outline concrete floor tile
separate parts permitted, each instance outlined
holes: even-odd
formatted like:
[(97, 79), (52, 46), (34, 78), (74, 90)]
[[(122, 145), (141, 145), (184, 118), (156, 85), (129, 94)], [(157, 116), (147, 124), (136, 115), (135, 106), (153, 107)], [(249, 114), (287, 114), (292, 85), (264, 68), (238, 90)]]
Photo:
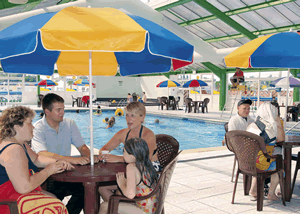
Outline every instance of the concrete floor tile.
[(197, 201), (188, 201), (188, 202), (177, 204), (177, 206), (189, 212), (201, 211), (201, 210), (205, 211), (207, 209), (213, 208), (209, 206), (204, 204)]
[(211, 209), (200, 210), (195, 212), (191, 212), (188, 214), (228, 214), (228, 212), (223, 211), (219, 209), (214, 208), (209, 208)]
[(181, 208), (169, 203), (165, 202), (164, 205), (165, 214), (186, 214), (187, 212), (186, 210), (182, 209)]

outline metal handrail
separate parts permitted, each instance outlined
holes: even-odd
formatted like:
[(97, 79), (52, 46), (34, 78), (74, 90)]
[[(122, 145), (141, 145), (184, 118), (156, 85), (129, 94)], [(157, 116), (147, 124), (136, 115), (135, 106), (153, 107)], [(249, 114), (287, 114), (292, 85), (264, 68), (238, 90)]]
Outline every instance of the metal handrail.
[(123, 106), (123, 105), (123, 101), (125, 105), (124, 106), (126, 106), (126, 99), (122, 99), (118, 102), (117, 107), (118, 108)]

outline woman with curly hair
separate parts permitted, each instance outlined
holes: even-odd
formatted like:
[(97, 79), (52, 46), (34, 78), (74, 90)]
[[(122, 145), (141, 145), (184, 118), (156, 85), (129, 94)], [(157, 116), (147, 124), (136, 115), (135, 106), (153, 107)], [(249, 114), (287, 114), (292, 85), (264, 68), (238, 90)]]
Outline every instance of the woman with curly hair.
[[(33, 136), (33, 128), (32, 121), (35, 116), (35, 112), (31, 109), (23, 106), (18, 106), (5, 109), (0, 117), (0, 199), (12, 199), (17, 200), (19, 213), (25, 213), (29, 214), (34, 213), (43, 213), (47, 210), (51, 210), (51, 213), (60, 214), (65, 214), (69, 212), (61, 201), (56, 198), (52, 197), (52, 194), (42, 190), (40, 186), (47, 178), (53, 174), (59, 173), (74, 168), (71, 164), (65, 161), (57, 161), (54, 159), (48, 157), (37, 155), (30, 147), (27, 142), (31, 140)], [(0, 205), (0, 213), (3, 214), (9, 213), (8, 205)], [(38, 167), (42, 167), (45, 168), (38, 173)]]

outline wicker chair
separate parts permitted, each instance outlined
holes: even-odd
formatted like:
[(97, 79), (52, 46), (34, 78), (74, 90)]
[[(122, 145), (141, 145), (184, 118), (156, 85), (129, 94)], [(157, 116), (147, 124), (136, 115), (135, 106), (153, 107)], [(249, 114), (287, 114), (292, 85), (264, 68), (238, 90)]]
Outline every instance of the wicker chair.
[(156, 140), (158, 156), (159, 161), (161, 166), (163, 167), (169, 163), (178, 153), (179, 149), (179, 144), (177, 140), (173, 137), (169, 135), (163, 134), (157, 134), (156, 136)]
[[(245, 131), (236, 130), (238, 131), (230, 131), (225, 134), (225, 138), (227, 147), (230, 151), (234, 152), (238, 162), (238, 168), (236, 176), (235, 184), (233, 192), (232, 203), (233, 205), (236, 190), (239, 173), (246, 175), (255, 176), (257, 177), (257, 211), (262, 211), (263, 207), (264, 183), (265, 179), (275, 173), (278, 173), (280, 182), (280, 186), (282, 194), (282, 201), (285, 207), (285, 198), (283, 184), (283, 177), (282, 156), (280, 155), (272, 156), (268, 155), (263, 138), (255, 134)], [(276, 170), (272, 171), (261, 171), (256, 168), (256, 163), (257, 155), (260, 150), (262, 150), (266, 158), (276, 158)]]
[(110, 197), (109, 201), (108, 210), (107, 214), (117, 214), (118, 210), (119, 202), (123, 201), (128, 202), (134, 202), (144, 200), (153, 196), (156, 196), (158, 200), (157, 199), (156, 208), (154, 214), (164, 214), (164, 203), (167, 192), (173, 172), (177, 162), (178, 158), (178, 155), (182, 152), (180, 151), (171, 161), (171, 162), (166, 165), (165, 166), (161, 174), (157, 184), (153, 191), (149, 194), (150, 195), (140, 197), (136, 197), (132, 199), (126, 198), (128, 197), (114, 195)]
[(300, 152), (298, 152), (298, 155), (292, 156), (292, 160), (296, 160), (297, 161), (296, 164), (294, 175), (292, 186), (291, 192), (291, 196), (290, 199), (292, 196), (293, 192), (297, 176), (297, 173), (300, 168)]
[(9, 206), (10, 214), (19, 214), (17, 204), (17, 200), (9, 199), (0, 199), (0, 205), (7, 205)]

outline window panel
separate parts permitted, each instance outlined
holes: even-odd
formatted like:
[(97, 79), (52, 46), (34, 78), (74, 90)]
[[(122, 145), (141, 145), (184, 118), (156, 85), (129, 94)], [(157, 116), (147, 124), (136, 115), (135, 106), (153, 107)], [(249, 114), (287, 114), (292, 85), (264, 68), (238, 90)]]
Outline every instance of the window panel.
[(246, 21), (237, 15), (232, 15), (234, 16), (230, 16), (231, 18), (244, 27), (250, 31), (255, 31), (258, 29), (254, 28), (251, 24), (250, 25), (247, 19)]
[(198, 36), (203, 39), (206, 39), (213, 38), (212, 36), (202, 31), (196, 29), (192, 26), (187, 26), (183, 27), (190, 31), (197, 35)]
[(300, 18), (299, 16), (300, 14), (296, 15), (294, 12), (283, 5), (279, 5), (274, 7), (276, 8), (276, 9), (285, 16), (293, 22), (296, 23), (300, 23)]
[(242, 45), (238, 40), (233, 39), (231, 40), (222, 41), (222, 42), (231, 47), (238, 47)]
[(226, 36), (228, 34), (226, 34), (220, 30), (209, 23), (207, 22), (205, 22), (201, 23), (195, 24), (206, 31), (216, 37)]
[(228, 8), (221, 4), (216, 0), (207, 0), (207, 2), (208, 2), (223, 12), (228, 11)]
[(182, 20), (177, 17), (166, 10), (159, 12), (161, 13), (168, 18), (176, 23), (179, 23), (184, 22)]
[(193, 1), (189, 2), (185, 4), (184, 5), (184, 6), (193, 11), (197, 14), (201, 16), (202, 17), (208, 16), (212, 15), (212, 14), (199, 5)]
[(212, 20), (208, 22), (217, 27), (226, 33), (230, 35), (236, 34), (240, 33), (233, 28), (221, 20), (219, 19), (214, 19), (216, 20)]
[(248, 12), (237, 15), (239, 16), (246, 20), (252, 25), (259, 30), (271, 28), (274, 28), (271, 24), (262, 18), (254, 12), (250, 11), (252, 12)]
[(276, 27), (280, 27), (294, 24), (291, 22), (275, 10), (276, 9), (270, 8), (265, 8), (263, 9), (256, 10), (256, 12), (267, 20), (271, 23)]
[(189, 20), (200, 18), (201, 17), (197, 15), (185, 7), (180, 5), (180, 6), (173, 7), (173, 8), (169, 10), (173, 11), (186, 19)]
[(231, 10), (244, 7), (247, 6), (239, 0), (223, 0), (218, 2), (222, 3), (221, 4), (228, 8), (227, 10)]

